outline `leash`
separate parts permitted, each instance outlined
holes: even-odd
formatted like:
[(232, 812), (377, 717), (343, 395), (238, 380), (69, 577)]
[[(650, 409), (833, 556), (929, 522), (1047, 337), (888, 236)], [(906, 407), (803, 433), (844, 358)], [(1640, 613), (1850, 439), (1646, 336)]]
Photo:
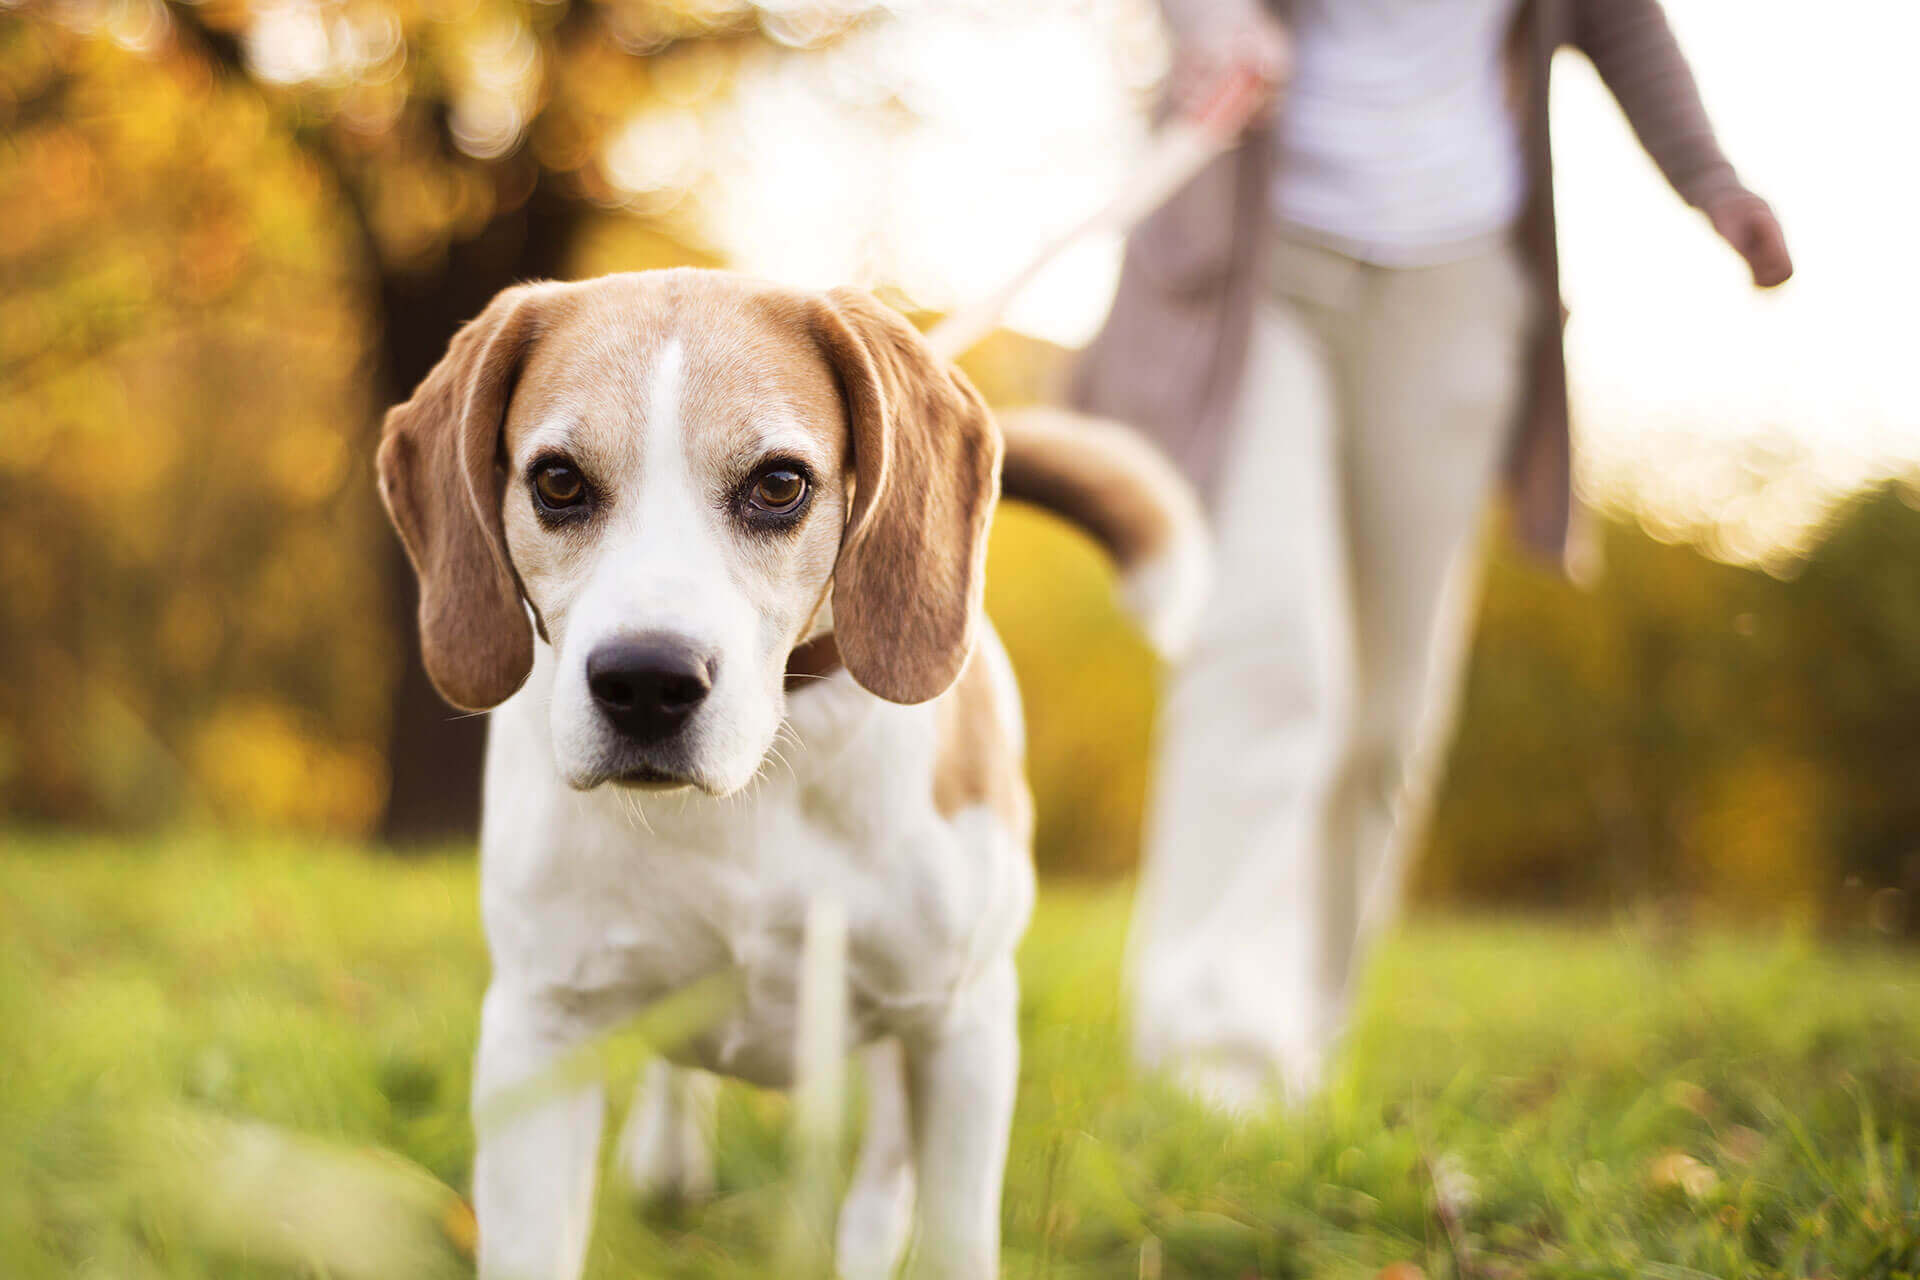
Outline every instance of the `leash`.
[(1129, 232), (1216, 157), (1230, 148), (1270, 94), (1272, 88), (1250, 68), (1241, 66), (1227, 73), (1193, 112), (1173, 118), (1156, 133), (1148, 150), (1117, 193), (1089, 216), (1043, 246), (997, 290), (980, 301), (953, 312), (927, 332), (928, 342), (942, 359), (956, 359), (997, 327), (1008, 305), (1062, 252), (1089, 236), (1104, 231)]

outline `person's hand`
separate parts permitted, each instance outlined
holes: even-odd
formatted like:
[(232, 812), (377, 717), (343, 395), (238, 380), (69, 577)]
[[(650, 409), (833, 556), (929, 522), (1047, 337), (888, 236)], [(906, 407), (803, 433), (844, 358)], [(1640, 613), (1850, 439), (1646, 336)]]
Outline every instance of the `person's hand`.
[(1251, 72), (1272, 92), (1285, 81), (1291, 68), (1292, 46), (1285, 27), (1262, 9), (1250, 6), (1242, 12), (1225, 14), (1189, 33), (1175, 51), (1171, 88), (1176, 109), (1183, 115), (1197, 114), (1222, 81), (1234, 70), (1243, 68)]
[(1781, 225), (1765, 200), (1749, 191), (1734, 188), (1708, 201), (1704, 210), (1717, 233), (1747, 261), (1755, 286), (1765, 288), (1777, 287), (1792, 276), (1793, 266)]

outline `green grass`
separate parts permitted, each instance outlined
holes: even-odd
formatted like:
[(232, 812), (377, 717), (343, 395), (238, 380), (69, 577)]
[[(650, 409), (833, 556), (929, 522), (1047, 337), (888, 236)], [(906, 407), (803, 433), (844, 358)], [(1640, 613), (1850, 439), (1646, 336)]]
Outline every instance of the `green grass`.
[[(1746, 935), (1627, 923), (1611, 929), (1500, 921), (1420, 920), (1384, 946), (1331, 1092), (1298, 1114), (1234, 1126), (1126, 1070), (1115, 985), (1127, 903), (1123, 891), (1057, 888), (1045, 893), (1024, 954), (1024, 1065), (1004, 1213), (1008, 1277), (1369, 1276), (1404, 1258), (1433, 1276), (1915, 1276), (1920, 1265), (1920, 955), (1867, 946), (1834, 948), (1797, 934)], [(265, 1166), (220, 1164), (162, 1123), (169, 1116), (243, 1118), (336, 1143), (391, 1150), (462, 1189), (472, 1145), (464, 1108), (484, 966), (469, 860), (392, 861), (341, 848), (184, 838), (134, 845), (0, 834), (0, 1273), (8, 1277), (325, 1275), (318, 1261), (279, 1270), (217, 1251), (191, 1206), (271, 1181)], [(786, 1196), (784, 1100), (730, 1086), (721, 1105), (720, 1199), (670, 1216), (637, 1214), (604, 1179), (591, 1275), (749, 1276), (767, 1274)]]

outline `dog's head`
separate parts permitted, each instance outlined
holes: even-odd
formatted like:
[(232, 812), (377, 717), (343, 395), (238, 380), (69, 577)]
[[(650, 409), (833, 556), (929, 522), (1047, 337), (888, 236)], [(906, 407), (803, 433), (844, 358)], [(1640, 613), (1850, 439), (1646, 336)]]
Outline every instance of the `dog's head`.
[(1001, 439), (981, 398), (899, 315), (857, 290), (807, 295), (715, 272), (676, 270), (510, 288), (467, 325), (410, 401), (389, 411), (379, 455), (380, 489), (419, 578), (421, 639), (426, 670), (448, 702), (471, 711), (496, 706), (528, 677), (537, 629), (557, 659), (549, 722), (558, 769), (578, 789), (610, 782), (726, 794), (745, 786), (762, 766), (783, 718), (787, 661), (797, 645), (830, 630), (847, 671), (867, 690), (894, 702), (922, 702), (945, 691), (966, 661), (980, 604), (986, 531), (997, 492)]

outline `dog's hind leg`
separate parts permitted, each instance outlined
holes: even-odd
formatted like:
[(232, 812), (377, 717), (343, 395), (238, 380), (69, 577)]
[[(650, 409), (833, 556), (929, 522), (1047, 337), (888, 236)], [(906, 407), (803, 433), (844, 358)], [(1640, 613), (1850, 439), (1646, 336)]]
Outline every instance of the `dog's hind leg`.
[(888, 1280), (893, 1276), (906, 1246), (911, 1227), (914, 1193), (912, 1142), (901, 1044), (886, 1038), (862, 1050), (867, 1106), (865, 1133), (852, 1180), (839, 1214), (837, 1234), (837, 1268), (841, 1280)]
[(707, 1073), (676, 1067), (656, 1058), (644, 1068), (618, 1146), (619, 1167), (630, 1192), (639, 1200), (686, 1203), (709, 1199), (715, 1190), (713, 1155), (716, 1080)]

